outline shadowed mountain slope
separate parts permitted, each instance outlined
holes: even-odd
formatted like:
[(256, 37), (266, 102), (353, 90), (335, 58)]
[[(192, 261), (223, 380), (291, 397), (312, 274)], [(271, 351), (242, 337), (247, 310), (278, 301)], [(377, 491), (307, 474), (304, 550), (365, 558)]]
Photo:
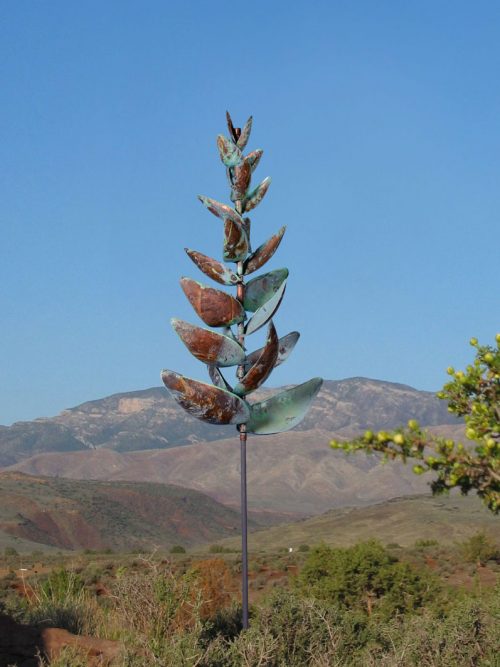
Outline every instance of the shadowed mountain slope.
[[(209, 542), (238, 533), (240, 518), (237, 512), (196, 491), (172, 485), (143, 483), (79, 481), (37, 477), (11, 472), (2, 472), (0, 476), (0, 546), (13, 546), (21, 550), (47, 545), (63, 549), (104, 549), (152, 551), (157, 545), (165, 548), (177, 544), (188, 546)], [(256, 526), (252, 520), (249, 525)]]

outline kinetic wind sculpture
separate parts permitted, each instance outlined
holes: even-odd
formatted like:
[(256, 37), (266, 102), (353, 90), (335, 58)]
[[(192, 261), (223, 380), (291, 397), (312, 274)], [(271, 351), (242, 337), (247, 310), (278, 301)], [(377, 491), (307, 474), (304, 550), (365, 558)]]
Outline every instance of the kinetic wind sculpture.
[[(266, 178), (254, 189), (250, 188), (251, 176), (263, 154), (261, 148), (242, 156), (251, 132), (252, 116), (242, 129), (234, 127), (228, 112), (227, 121), (230, 138), (219, 134), (217, 143), (221, 159), (226, 168), (231, 191), (232, 207), (204, 196), (198, 197), (208, 210), (223, 222), (223, 259), (236, 265), (235, 270), (195, 250), (186, 249), (186, 253), (203, 273), (221, 285), (236, 287), (236, 298), (222, 291), (188, 278), (181, 278), (181, 287), (196, 312), (206, 325), (221, 329), (221, 334), (172, 317), (172, 326), (190, 352), (198, 359), (207, 365), (212, 384), (197, 381), (170, 370), (162, 370), (162, 380), (176, 401), (191, 415), (213, 424), (235, 424), (239, 432), (241, 457), (242, 573), (243, 628), (248, 628), (248, 592), (246, 450), (247, 433), (270, 434), (287, 431), (297, 425), (304, 417), (323, 380), (318, 377), (259, 402), (248, 402), (248, 396), (262, 385), (275, 367), (284, 362), (295, 346), (300, 334), (294, 331), (279, 339), (272, 319), (283, 300), (289, 269), (277, 269), (246, 281), (246, 277), (262, 267), (274, 254), (284, 236), (285, 226), (253, 252), (250, 245), (250, 219), (244, 216), (261, 202), (270, 185), (270, 178)], [(265, 346), (247, 354), (244, 338), (268, 324)], [(232, 387), (219, 369), (236, 365), (236, 384)]]

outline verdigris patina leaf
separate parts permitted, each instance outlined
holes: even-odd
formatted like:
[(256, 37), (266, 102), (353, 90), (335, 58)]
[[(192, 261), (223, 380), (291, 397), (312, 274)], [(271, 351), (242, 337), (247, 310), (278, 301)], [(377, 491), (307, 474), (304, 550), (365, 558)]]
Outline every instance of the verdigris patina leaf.
[(253, 117), (250, 116), (242, 129), (239, 137), (237, 140), (237, 145), (240, 150), (244, 150), (248, 142), (250, 135), (253, 121)]
[(185, 251), (190, 258), (204, 274), (211, 278), (220, 284), (229, 286), (233, 286), (240, 282), (240, 278), (232, 270), (222, 263), (197, 251), (185, 248)]
[(257, 277), (249, 281), (245, 286), (244, 305), (246, 311), (254, 312), (268, 301), (278, 290), (284, 281), (287, 279), (289, 272), (286, 267), (281, 269), (277, 269)]
[(208, 369), (209, 375), (214, 385), (227, 391), (232, 392), (232, 388), (227, 381), (221, 372), (218, 367), (210, 365), (209, 364)]
[(251, 416), (247, 426), (247, 431), (256, 434), (269, 434), (278, 433), (290, 430), (301, 422), (314, 398), (320, 389), (323, 382), (321, 378), (314, 378), (304, 383), (279, 393), (259, 403), (251, 405)]
[(262, 267), (274, 254), (280, 244), (287, 227), (283, 226), (279, 231), (264, 243), (258, 247), (256, 251), (251, 254), (246, 261), (244, 267), (244, 271), (245, 275), (250, 274)]
[(266, 177), (251, 193), (247, 195), (244, 201), (243, 209), (245, 213), (253, 209), (261, 202), (267, 191), (270, 185), (271, 181), (271, 177)]
[(247, 323), (245, 327), (245, 334), (250, 334), (256, 331), (268, 322), (273, 316), (277, 310), (283, 298), (286, 287), (286, 280), (284, 280), (279, 288), (269, 300), (257, 310)]
[[(275, 367), (278, 366), (286, 360), (295, 346), (300, 336), (299, 332), (294, 331), (278, 339), (278, 355), (275, 363)], [(245, 374), (249, 369), (258, 360), (264, 348), (261, 348), (247, 355), (244, 365)]]
[(221, 160), (226, 167), (234, 167), (242, 163), (243, 157), (240, 148), (232, 141), (223, 135), (218, 135), (217, 140), (217, 144)]
[(245, 319), (245, 311), (241, 303), (230, 295), (220, 290), (210, 287), (191, 279), (183, 277), (180, 281), (181, 286), (188, 299), (196, 312), (199, 316), (208, 326), (217, 327), (231, 326), (233, 324), (241, 322)]
[(245, 358), (245, 353), (242, 347), (231, 338), (208, 329), (202, 328), (176, 318), (172, 318), (171, 321), (172, 326), (190, 352), (199, 360), (208, 365), (214, 365), (224, 367), (239, 365), (243, 363)]
[(234, 388), (234, 393), (242, 396), (255, 390), (263, 384), (270, 374), (275, 366), (278, 354), (279, 342), (275, 327), (271, 319), (269, 326), (266, 344), (262, 349), (260, 354), (255, 362), (249, 369), (238, 384)]
[(194, 380), (170, 370), (163, 370), (161, 374), (163, 382), (175, 400), (180, 405), (191, 415), (203, 421), (215, 424), (236, 424), (245, 423), (250, 417), (248, 404), (239, 397), (232, 393), (213, 385)]
[(252, 173), (254, 172), (260, 161), (264, 152), (263, 149), (256, 149), (248, 154), (244, 159), (249, 163)]

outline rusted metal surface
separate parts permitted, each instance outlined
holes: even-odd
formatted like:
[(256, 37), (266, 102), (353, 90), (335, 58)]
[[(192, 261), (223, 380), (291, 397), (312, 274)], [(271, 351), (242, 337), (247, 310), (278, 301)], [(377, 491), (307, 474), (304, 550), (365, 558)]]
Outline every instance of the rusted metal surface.
[(208, 210), (216, 216), (222, 219), (224, 223), (224, 239), (223, 258), (227, 261), (232, 261), (237, 262), (245, 259), (249, 250), (249, 243), (247, 234), (245, 228), (245, 224), (243, 219), (236, 210), (229, 206), (207, 197), (199, 195), (198, 198)]
[(248, 154), (244, 159), (249, 163), (252, 174), (255, 169), (258, 165), (263, 154), (263, 149), (256, 149)]
[(251, 417), (247, 425), (248, 432), (259, 434), (271, 434), (287, 431), (299, 424), (304, 417), (311, 403), (320, 389), (323, 381), (317, 377), (297, 386), (279, 393), (259, 403), (251, 405)]
[(273, 296), (262, 306), (257, 310), (247, 323), (245, 327), (245, 333), (249, 334), (253, 333), (266, 324), (274, 315), (282, 301), (286, 287), (286, 279)]
[(208, 326), (217, 327), (230, 326), (236, 323), (241, 322), (245, 319), (245, 311), (241, 303), (230, 295), (220, 290), (209, 287), (189, 278), (184, 277), (180, 281), (181, 286), (188, 299), (196, 312), (199, 316)]
[(220, 284), (229, 286), (234, 285), (240, 282), (240, 278), (232, 270), (222, 263), (199, 252), (186, 248), (185, 251), (190, 258), (203, 273)]
[(223, 367), (234, 366), (241, 364), (245, 358), (245, 352), (239, 344), (231, 338), (225, 335), (214, 332), (209, 329), (202, 328), (176, 318), (172, 318), (171, 321), (172, 326), (190, 352), (198, 359), (202, 362), (209, 365), (215, 365)]
[(231, 196), (231, 200), (234, 201), (244, 198), (250, 185), (252, 170), (248, 161), (245, 157), (241, 163), (230, 170)]
[(239, 137), (241, 134), (241, 129), (239, 128), (235, 128), (232, 121), (231, 117), (228, 111), (226, 111), (226, 117), (229, 133), (235, 144), (237, 142)]
[[(291, 353), (297, 342), (300, 336), (299, 332), (294, 331), (279, 339), (278, 344), (278, 353), (275, 365), (276, 368), (285, 361)], [(248, 372), (251, 366), (256, 363), (264, 348), (260, 348), (246, 356), (244, 367), (245, 372)]]
[(217, 145), (220, 157), (223, 163), (226, 167), (235, 167), (243, 161), (242, 153), (239, 147), (234, 144), (231, 140), (222, 135), (218, 135), (217, 140)]
[(268, 301), (278, 290), (284, 281), (287, 279), (289, 272), (287, 268), (280, 268), (261, 275), (248, 282), (245, 286), (245, 293), (243, 303), (246, 311), (254, 312)]
[(262, 348), (261, 353), (255, 362), (249, 369), (238, 384), (234, 387), (234, 393), (243, 396), (255, 390), (263, 384), (269, 376), (275, 366), (278, 355), (279, 345), (278, 337), (272, 320), (269, 325), (267, 338), (265, 346)]
[(215, 424), (236, 424), (246, 422), (250, 416), (248, 404), (236, 395), (213, 385), (194, 380), (170, 370), (163, 370), (161, 374), (163, 382), (175, 400), (180, 405), (191, 415), (203, 421)]
[(244, 270), (246, 276), (252, 273), (260, 268), (272, 257), (279, 246), (286, 230), (286, 226), (283, 226), (279, 231), (264, 243), (255, 250), (245, 262)]
[(271, 181), (271, 177), (266, 177), (245, 199), (243, 209), (244, 212), (248, 212), (256, 207), (262, 200), (269, 188)]
[(244, 150), (248, 142), (252, 128), (253, 118), (254, 117), (250, 116), (241, 130), (240, 134), (237, 140), (237, 145), (240, 150)]
[(214, 385), (227, 391), (232, 392), (232, 388), (223, 375), (219, 369), (215, 366), (208, 365), (208, 369), (209, 375)]

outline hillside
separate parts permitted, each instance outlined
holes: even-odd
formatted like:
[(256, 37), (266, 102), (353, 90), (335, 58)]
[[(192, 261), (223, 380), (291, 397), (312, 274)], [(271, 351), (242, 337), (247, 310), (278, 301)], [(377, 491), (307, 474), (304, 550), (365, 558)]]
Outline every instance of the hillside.
[[(39, 419), (29, 422), (18, 422), (9, 427), (0, 427), (0, 467), (7, 467), (36, 454), (48, 452), (84, 451), (103, 447), (122, 452), (169, 448), (182, 445), (219, 440), (234, 436), (234, 427), (208, 425), (191, 417), (176, 404), (164, 388), (154, 388), (141, 391), (119, 394), (86, 403), (64, 411), (55, 417)], [(429, 392), (423, 392), (403, 385), (361, 378), (336, 381), (326, 381), (306, 418), (295, 430), (301, 432), (318, 429), (347, 437), (367, 428), (377, 429), (395, 427), (413, 417), (425, 425), (454, 424), (458, 423), (448, 413), (445, 405)], [(255, 400), (279, 390), (256, 391)]]
[[(368, 507), (360, 508), (351, 507), (333, 510), (309, 519), (253, 532), (249, 537), (249, 550), (256, 551), (261, 549), (296, 548), (302, 544), (313, 545), (322, 542), (334, 546), (348, 546), (374, 537), (386, 544), (398, 544), (403, 547), (413, 545), (417, 539), (435, 540), (442, 544), (449, 544), (466, 539), (482, 529), (498, 542), (500, 538), (500, 517), (495, 516), (484, 507), (475, 495), (465, 497), (453, 494), (449, 496), (418, 496), (394, 499)], [(236, 548), (238, 544), (238, 538), (230, 538), (223, 541), (223, 545)]]
[(239, 532), (240, 515), (233, 510), (198, 492), (177, 486), (145, 483), (87, 482), (29, 476), (21, 473), (3, 472), (0, 476), (0, 547), (12, 546), (20, 551), (41, 548), (47, 545), (61, 549), (102, 549), (151, 551), (157, 546), (166, 548), (175, 544), (190, 546), (213, 541)]

